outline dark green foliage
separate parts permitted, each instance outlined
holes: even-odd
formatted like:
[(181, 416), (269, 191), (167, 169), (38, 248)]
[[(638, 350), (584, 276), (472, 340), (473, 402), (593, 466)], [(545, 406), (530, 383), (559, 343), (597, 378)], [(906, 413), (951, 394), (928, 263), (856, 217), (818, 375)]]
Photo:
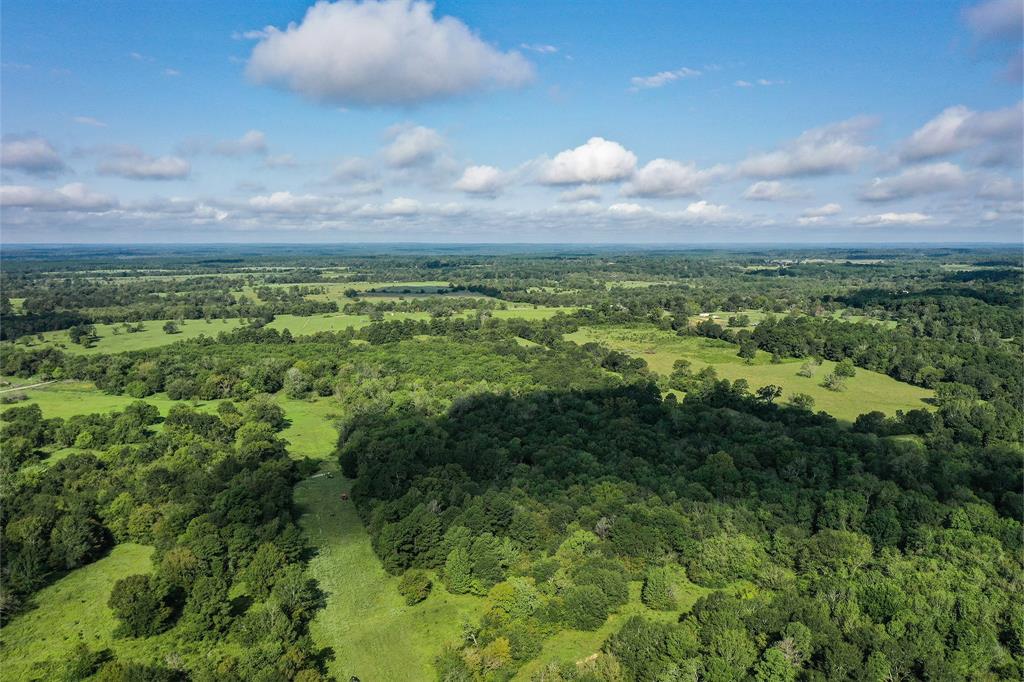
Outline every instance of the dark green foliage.
[(169, 591), (165, 585), (148, 575), (134, 575), (117, 581), (112, 590), (108, 605), (120, 621), (118, 631), (122, 636), (145, 637), (157, 634), (167, 627), (173, 610), (167, 603), (169, 599)]

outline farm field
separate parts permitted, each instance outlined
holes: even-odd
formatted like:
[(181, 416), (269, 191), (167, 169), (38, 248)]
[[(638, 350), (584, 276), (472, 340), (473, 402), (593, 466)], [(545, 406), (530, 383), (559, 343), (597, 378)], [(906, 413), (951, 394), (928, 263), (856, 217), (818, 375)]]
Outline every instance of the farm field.
[(769, 354), (759, 350), (753, 364), (747, 365), (736, 354), (738, 346), (723, 341), (698, 337), (683, 337), (651, 327), (612, 326), (608, 327), (587, 327), (565, 337), (578, 343), (601, 342), (612, 348), (645, 359), (652, 370), (664, 375), (671, 374), (675, 359), (684, 358), (692, 362), (694, 371), (710, 365), (716, 369), (719, 377), (733, 381), (742, 377), (749, 382), (752, 390), (771, 383), (783, 388), (782, 402), (795, 393), (805, 393), (815, 398), (815, 411), (823, 410), (841, 420), (851, 422), (860, 414), (875, 410), (891, 415), (898, 411), (929, 407), (925, 400), (933, 396), (933, 391), (901, 382), (882, 374), (859, 368), (855, 377), (847, 380), (846, 389), (840, 392), (831, 391), (820, 385), (823, 377), (833, 370), (835, 363), (825, 360), (811, 378), (796, 375), (804, 360), (788, 359), (779, 364), (771, 364)]

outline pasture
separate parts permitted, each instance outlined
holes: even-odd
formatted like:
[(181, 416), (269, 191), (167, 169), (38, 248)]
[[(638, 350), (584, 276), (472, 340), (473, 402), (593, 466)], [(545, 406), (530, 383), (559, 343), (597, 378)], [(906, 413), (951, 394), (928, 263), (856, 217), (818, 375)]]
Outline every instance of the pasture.
[(900, 382), (886, 375), (859, 368), (855, 377), (847, 380), (845, 390), (837, 392), (821, 387), (822, 380), (836, 364), (825, 360), (810, 379), (797, 374), (804, 360), (788, 358), (779, 364), (772, 364), (769, 354), (759, 350), (752, 364), (747, 364), (736, 355), (739, 347), (728, 342), (692, 336), (681, 337), (649, 325), (628, 326), (586, 327), (565, 337), (578, 343), (601, 342), (612, 348), (644, 359), (652, 370), (666, 376), (671, 374), (675, 360), (682, 358), (691, 361), (693, 372), (712, 365), (719, 377), (733, 381), (742, 378), (748, 381), (752, 390), (768, 384), (775, 384), (783, 389), (782, 402), (795, 393), (805, 393), (815, 398), (815, 411), (822, 410), (841, 420), (851, 422), (860, 414), (876, 410), (892, 415), (898, 410), (908, 410), (928, 407), (925, 401), (933, 395), (932, 391)]

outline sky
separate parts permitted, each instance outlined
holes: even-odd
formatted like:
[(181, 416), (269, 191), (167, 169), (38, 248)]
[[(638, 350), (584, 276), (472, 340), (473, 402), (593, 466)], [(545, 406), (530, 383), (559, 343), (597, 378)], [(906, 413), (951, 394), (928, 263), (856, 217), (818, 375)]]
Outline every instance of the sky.
[(598, 2), (238, 1), (62, 2), (7, 0), (0, 7), (0, 242), (9, 243), (384, 242), (714, 244), (745, 243), (1024, 242), (1022, 163), (1024, 0), (793, 2)]

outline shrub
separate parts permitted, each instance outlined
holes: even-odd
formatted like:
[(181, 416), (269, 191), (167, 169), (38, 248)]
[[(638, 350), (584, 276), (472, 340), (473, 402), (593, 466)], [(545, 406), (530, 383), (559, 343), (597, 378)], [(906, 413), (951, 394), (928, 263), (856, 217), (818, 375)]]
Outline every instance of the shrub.
[(428, 576), (422, 571), (413, 570), (405, 573), (400, 580), (398, 586), (398, 591), (405, 599), (406, 604), (410, 606), (416, 604), (425, 600), (430, 593), (432, 588), (432, 582)]

